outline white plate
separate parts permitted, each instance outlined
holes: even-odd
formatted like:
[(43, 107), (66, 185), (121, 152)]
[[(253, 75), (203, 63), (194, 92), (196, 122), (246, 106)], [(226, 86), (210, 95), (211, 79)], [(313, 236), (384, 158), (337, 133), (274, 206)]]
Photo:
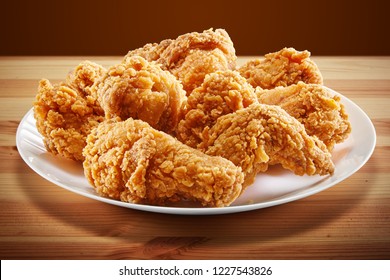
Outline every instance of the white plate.
[(84, 196), (107, 203), (129, 208), (160, 213), (195, 215), (224, 214), (246, 211), (278, 205), (300, 199), (317, 193), (337, 184), (359, 170), (367, 161), (374, 151), (376, 140), (375, 128), (369, 118), (357, 105), (347, 98), (340, 95), (349, 117), (352, 127), (352, 133), (344, 143), (336, 145), (332, 154), (336, 172), (331, 176), (296, 176), (291, 172), (278, 167), (272, 167), (265, 173), (258, 175), (254, 184), (247, 189), (231, 206), (222, 208), (212, 208), (194, 207), (194, 205), (184, 203), (174, 207), (167, 207), (144, 205), (123, 202), (99, 196), (94, 190), (85, 177), (83, 171), (82, 164), (54, 156), (46, 151), (41, 137), (36, 128), (32, 109), (24, 116), (17, 130), (16, 142), (19, 153), (25, 162), (37, 173), (44, 178), (57, 185), (71, 191)]

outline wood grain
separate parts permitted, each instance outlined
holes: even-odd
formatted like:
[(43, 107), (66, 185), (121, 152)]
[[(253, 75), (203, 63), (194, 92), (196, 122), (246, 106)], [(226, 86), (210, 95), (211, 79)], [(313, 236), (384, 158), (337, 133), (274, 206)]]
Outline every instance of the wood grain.
[[(361, 107), (373, 121), (377, 134), (377, 146), (371, 159), (355, 174), (330, 189), (304, 199), (274, 207), (243, 213), (213, 216), (180, 216), (145, 212), (117, 207), (92, 200), (67, 191), (45, 180), (31, 170), (20, 157), (15, 144), (15, 133), (20, 120), (31, 107), (35, 97), (38, 80), (44, 77), (57, 81), (63, 79), (67, 72), (84, 59), (89, 59), (107, 66), (119, 61), (121, 57), (0, 57), (0, 259), (390, 259), (390, 120), (390, 57), (314, 57), (322, 72), (326, 85), (342, 93)], [(249, 57), (239, 57), (239, 63), (243, 63)]]

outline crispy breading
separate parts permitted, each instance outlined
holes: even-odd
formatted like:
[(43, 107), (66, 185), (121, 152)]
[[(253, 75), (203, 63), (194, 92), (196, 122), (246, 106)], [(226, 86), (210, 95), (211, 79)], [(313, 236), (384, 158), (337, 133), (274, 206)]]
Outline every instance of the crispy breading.
[(334, 165), (331, 159), (331, 155), (324, 144), (316, 137), (312, 137), (307, 134), (303, 125), (281, 108), (277, 106), (254, 103), (246, 108), (238, 110), (233, 113), (220, 117), (215, 124), (208, 132), (207, 140), (202, 143), (199, 148), (209, 155), (216, 155), (224, 157), (241, 167), (246, 176), (244, 186), (246, 186), (252, 183), (257, 173), (266, 171), (269, 165), (280, 164), (286, 169), (293, 171), (296, 175), (332, 174), (334, 170)]
[(140, 48), (133, 50), (129, 51), (125, 56), (123, 60), (124, 62), (128, 57), (135, 56), (140, 56), (150, 62), (152, 61), (156, 61), (161, 58), (160, 57), (163, 51), (171, 44), (173, 40), (169, 39), (165, 39), (167, 40), (164, 40), (159, 43), (149, 43)]
[(125, 57), (125, 59), (132, 56), (137, 55), (141, 56), (149, 61), (155, 61), (160, 65), (162, 69), (169, 71), (177, 77), (182, 83), (187, 95), (191, 94), (192, 90), (201, 85), (206, 74), (220, 70), (235, 69), (237, 59), (233, 43), (228, 34), (224, 29), (209, 29), (201, 33), (195, 32), (188, 33), (178, 36), (175, 40), (168, 39), (164, 40), (159, 43), (147, 44), (143, 47), (129, 52)]
[(306, 83), (323, 84), (323, 79), (321, 73), (312, 59), (310, 59), (310, 52), (306, 50), (304, 51), (297, 51), (293, 48), (284, 48), (277, 52), (266, 54), (264, 59), (255, 59), (247, 62), (239, 68), (240, 74), (247, 79), (250, 84), (254, 87), (260, 87), (264, 89), (271, 89), (280, 86), (286, 86), (298, 83), (300, 80)]
[(108, 69), (107, 73), (96, 86), (96, 89), (100, 103), (105, 112), (106, 118), (113, 118), (118, 117), (124, 120), (130, 117), (148, 122), (154, 128), (167, 132), (171, 132), (176, 128), (181, 110), (182, 105), (186, 98), (186, 94), (183, 89), (179, 81), (170, 73), (161, 69), (156, 63), (150, 62), (139, 56), (130, 56), (121, 63), (113, 66)]
[(87, 138), (87, 145), (84, 150), (85, 160), (83, 164), (86, 177), (100, 195), (128, 202), (157, 205), (164, 205), (170, 202), (182, 199), (199, 201), (202, 205), (220, 207), (230, 205), (238, 196), (241, 192), (241, 184), (243, 180), (241, 169), (222, 157), (210, 156), (183, 144), (168, 134), (154, 129), (145, 122), (130, 118), (125, 121), (118, 121), (110, 120), (100, 124)]
[(81, 161), (83, 160), (82, 151), (86, 143), (86, 137), (97, 124), (104, 120), (104, 113), (97, 100), (95, 95), (91, 89), (96, 81), (104, 74), (105, 70), (103, 67), (93, 62), (85, 61), (79, 65), (67, 76), (66, 81), (61, 83), (52, 85), (49, 80), (43, 79), (39, 82), (38, 91), (34, 105), (34, 114), (37, 128), (43, 137), (44, 144), (49, 152), (71, 159)]
[(215, 72), (219, 70), (226, 70), (231, 68), (229, 65), (229, 61), (225, 54), (219, 49), (217, 48), (212, 50), (207, 50), (199, 49), (189, 50), (185, 58), (182, 63), (173, 68), (170, 69), (170, 72), (176, 76), (182, 83), (185, 90), (186, 90), (187, 96), (191, 95), (194, 89), (200, 86), (203, 82), (207, 74)]
[(179, 123), (177, 130), (177, 136), (179, 140), (188, 145), (195, 148), (203, 141), (204, 131), (210, 129), (215, 123), (219, 117), (233, 112), (239, 109), (244, 108), (257, 101), (257, 97), (252, 86), (242, 77), (235, 71), (228, 70), (224, 71), (218, 71), (214, 73), (206, 75), (204, 81), (200, 87), (196, 88), (188, 98), (182, 119)]
[(301, 122), (305, 127), (308, 134), (316, 136), (325, 143), (329, 150), (332, 150), (335, 144), (343, 142), (347, 138), (351, 131), (351, 126), (348, 120), (348, 116), (342, 103), (339, 96), (332, 94), (325, 86), (314, 84), (306, 84), (300, 81), (298, 84), (285, 87), (278, 87), (270, 90), (256, 89), (256, 93), (260, 103), (280, 106), (292, 116)]
[(181, 35), (171, 42), (161, 54), (159, 62), (169, 69), (174, 68), (181, 64), (191, 50), (199, 49), (202, 50), (208, 50), (219, 49), (226, 55), (230, 68), (235, 68), (236, 60), (235, 50), (231, 39), (226, 30), (222, 29), (208, 29), (201, 33), (195, 32), (188, 33)]
[(201, 85), (205, 76), (210, 73), (220, 70), (235, 69), (237, 56), (235, 54), (235, 50), (232, 42), (227, 32), (223, 29), (217, 29), (214, 31), (210, 29), (201, 33), (195, 32), (184, 34), (175, 39), (163, 52), (158, 62), (160, 63), (170, 71), (182, 82), (187, 95), (191, 94), (192, 90)]

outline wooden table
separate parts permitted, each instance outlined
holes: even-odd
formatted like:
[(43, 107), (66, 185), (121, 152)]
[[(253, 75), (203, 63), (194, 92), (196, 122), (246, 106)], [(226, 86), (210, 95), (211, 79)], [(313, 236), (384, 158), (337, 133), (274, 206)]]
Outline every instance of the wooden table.
[[(390, 57), (314, 57), (323, 74), (327, 86), (340, 92), (358, 104), (368, 115), (375, 125), (377, 134), (377, 145), (373, 155), (366, 165), (346, 180), (327, 190), (304, 199), (274, 207), (234, 214), (210, 216), (182, 216), (145, 212), (118, 207), (89, 199), (58, 187), (37, 175), (22, 160), (15, 145), (15, 133), (20, 120), (31, 107), (36, 94), (38, 80), (44, 77), (56, 82), (64, 78), (68, 71), (84, 59), (89, 59), (108, 66), (119, 62), (120, 57), (0, 57), (0, 259), (389, 259), (390, 255), (390, 71)], [(241, 57), (240, 62), (248, 58)]]

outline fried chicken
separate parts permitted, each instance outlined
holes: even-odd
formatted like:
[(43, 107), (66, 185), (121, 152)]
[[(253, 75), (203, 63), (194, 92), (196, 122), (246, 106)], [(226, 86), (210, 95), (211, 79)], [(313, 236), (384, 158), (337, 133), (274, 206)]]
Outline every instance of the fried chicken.
[(230, 65), (230, 63), (224, 52), (217, 48), (210, 50), (199, 49), (189, 50), (182, 62), (174, 67), (170, 68), (170, 72), (176, 76), (182, 83), (188, 97), (192, 92), (193, 90), (198, 87), (203, 83), (204, 79), (207, 74), (215, 72), (219, 70), (224, 70), (233, 69)]
[(304, 126), (278, 106), (260, 105), (254, 89), (248, 82), (235, 71), (220, 71), (207, 75), (201, 87), (196, 88), (188, 98), (183, 118), (179, 123), (177, 130), (177, 138), (184, 143), (211, 155), (223, 156), (242, 168), (246, 175), (245, 186), (252, 183), (256, 174), (267, 170), (269, 165), (278, 164), (300, 175), (328, 174), (333, 172), (333, 165), (330, 154), (323, 143), (315, 137), (308, 136)]
[(120, 64), (110, 67), (105, 75), (96, 86), (99, 101), (105, 112), (106, 118), (113, 118), (118, 117), (124, 120), (130, 117), (148, 122), (152, 127), (169, 133), (173, 131), (178, 123), (182, 105), (186, 98), (186, 94), (183, 89), (179, 81), (170, 73), (161, 69), (160, 66), (153, 62), (149, 62), (140, 56), (130, 56)]
[(87, 145), (84, 150), (85, 160), (83, 164), (86, 177), (100, 195), (127, 202), (157, 205), (165, 205), (182, 199), (198, 201), (203, 205), (220, 207), (229, 205), (240, 195), (243, 176), (240, 168), (224, 158), (215, 156), (209, 156), (185, 145), (166, 133), (154, 129), (145, 122), (130, 118), (124, 121), (109, 120), (99, 125), (87, 138)]
[(82, 95), (86, 98), (90, 100), (90, 103), (94, 105), (94, 109), (98, 111), (100, 115), (104, 112), (100, 105), (98, 101), (98, 97), (96, 92), (94, 89), (94, 85), (98, 83), (99, 79), (103, 77), (106, 72), (105, 68), (97, 64), (90, 61), (84, 61), (79, 64), (75, 69), (68, 74), (65, 81), (65, 84), (72, 88), (76, 90)]
[(206, 75), (204, 81), (200, 87), (196, 88), (188, 98), (186, 104), (183, 118), (179, 123), (177, 130), (177, 136), (179, 140), (188, 145), (195, 148), (203, 141), (203, 134), (214, 125), (218, 118), (224, 115), (234, 112), (239, 109), (244, 108), (257, 101), (257, 97), (252, 86), (236, 71), (228, 70), (224, 71), (218, 71), (214, 73)]
[(324, 144), (316, 137), (312, 137), (307, 134), (303, 125), (281, 108), (276, 106), (255, 103), (245, 108), (230, 114), (220, 117), (215, 124), (208, 132), (208, 138), (198, 147), (208, 155), (221, 156), (232, 161), (235, 165), (240, 166), (245, 174), (245, 179), (244, 186), (247, 186), (253, 182), (257, 173), (266, 171), (269, 165), (280, 164), (286, 169), (293, 171), (296, 175), (332, 174), (334, 170), (334, 165), (331, 159), (331, 155)]
[(162, 53), (160, 62), (167, 66), (168, 69), (172, 69), (182, 63), (189, 51), (195, 49), (212, 50), (217, 48), (221, 50), (226, 56), (229, 62), (231, 68), (235, 67), (236, 58), (234, 46), (232, 41), (226, 30), (222, 29), (216, 29), (214, 32), (213, 29), (208, 29), (201, 33), (193, 32), (181, 35), (174, 40)]
[(259, 86), (264, 89), (271, 89), (280, 86), (286, 86), (298, 83), (300, 81), (312, 84), (322, 84), (323, 80), (322, 76), (316, 64), (310, 58), (310, 51), (297, 51), (293, 48), (285, 48), (277, 52), (266, 54), (264, 59), (257, 59), (248, 61), (242, 66), (239, 69), (240, 74), (247, 79), (250, 84), (254, 87), (258, 87)]
[(201, 85), (205, 76), (210, 73), (220, 70), (235, 69), (236, 61), (235, 49), (233, 43), (228, 34), (224, 29), (217, 29), (214, 31), (210, 29), (201, 33), (195, 32), (185, 34), (180, 36), (171, 43), (163, 52), (158, 62), (165, 66), (171, 72), (182, 82), (187, 95), (191, 94), (192, 90)]
[(223, 207), (231, 205), (254, 181), (257, 174), (267, 171), (270, 165), (278, 165), (299, 175), (327, 175), (335, 172), (331, 152), (334, 146), (347, 138), (351, 130), (347, 114), (339, 96), (323, 86), (323, 78), (317, 66), (310, 57), (310, 52), (286, 48), (277, 52), (266, 54), (264, 58), (249, 61), (236, 69), (236, 55), (232, 40), (224, 29), (209, 29), (200, 33), (194, 32), (156, 43), (147, 44), (142, 47), (128, 52), (120, 63), (107, 69), (97, 64), (87, 61), (80, 63), (61, 83), (53, 84), (47, 79), (40, 80), (34, 108), (37, 130), (42, 134), (44, 143), (48, 151), (73, 160), (83, 161), (84, 175), (99, 195), (126, 202), (151, 205), (177, 206), (176, 202), (193, 201), (200, 205), (210, 207)]
[(227, 32), (223, 29), (217, 29), (214, 31), (210, 29), (200, 33), (194, 32), (181, 35), (173, 40), (168, 39), (162, 41), (158, 44), (148, 44), (141, 48), (129, 52), (125, 57), (125, 59), (134, 55), (139, 55), (150, 61), (155, 61), (161, 65), (162, 69), (170, 71), (174, 75), (182, 82), (184, 89), (188, 95), (197, 87), (201, 85), (206, 74), (220, 70), (235, 69), (236, 59), (235, 50), (232, 42)]
[(34, 116), (36, 120), (36, 125), (39, 132), (43, 137), (43, 141), (48, 151), (73, 160), (83, 161), (82, 151), (86, 143), (86, 137), (94, 127), (104, 120), (104, 113), (97, 100), (92, 88), (98, 79), (104, 74), (105, 70), (103, 67), (93, 62), (85, 61), (76, 67), (66, 78), (66, 82), (52, 85), (49, 80), (43, 79), (39, 82), (38, 91), (34, 105)]
[(274, 89), (266, 90), (258, 88), (256, 90), (259, 102), (271, 105), (279, 105), (288, 113), (305, 125), (307, 134), (316, 136), (325, 143), (329, 150), (332, 150), (335, 144), (342, 142), (346, 139), (351, 131), (351, 126), (348, 120), (348, 116), (342, 103), (339, 96), (333, 94), (325, 87), (321, 85), (311, 84), (300, 83), (286, 87), (278, 87)]
[(134, 50), (129, 51), (124, 58), (123, 61), (132, 56), (140, 56), (150, 62), (159, 60), (162, 53), (173, 41), (174, 40), (169, 39), (165, 39), (167, 40), (164, 40), (159, 43), (149, 43), (142, 47)]

